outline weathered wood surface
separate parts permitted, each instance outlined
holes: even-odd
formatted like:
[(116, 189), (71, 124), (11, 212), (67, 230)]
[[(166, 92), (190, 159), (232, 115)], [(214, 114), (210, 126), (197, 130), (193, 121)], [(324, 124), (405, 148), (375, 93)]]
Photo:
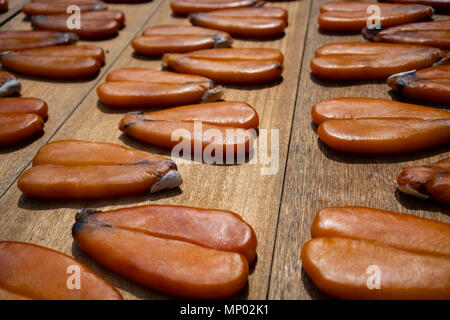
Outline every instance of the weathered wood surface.
[[(145, 67), (160, 69), (162, 61), (135, 55), (128, 42), (148, 26), (168, 23), (189, 24), (187, 19), (172, 17), (168, 0), (156, 0), (152, 2), (133, 5), (109, 5), (126, 13), (127, 25), (116, 39), (95, 42), (107, 50), (107, 63), (98, 77), (84, 82), (68, 82), (60, 83), (21, 77), (23, 88), (22, 95), (42, 98), (49, 103), (49, 116), (43, 136), (22, 146), (0, 151), (0, 173), (3, 177), (0, 187), (0, 240), (12, 240), (32, 242), (55, 249), (73, 256), (90, 267), (119, 289), (126, 299), (166, 299), (171, 297), (138, 285), (101, 267), (80, 250), (72, 240), (71, 231), (76, 211), (81, 208), (94, 207), (102, 210), (144, 204), (173, 204), (230, 210), (238, 213), (254, 227), (258, 238), (257, 261), (252, 268), (248, 286), (236, 298), (261, 299), (304, 299), (324, 297), (302, 271), (299, 257), (301, 245), (309, 239), (309, 227), (316, 211), (321, 208), (333, 205), (361, 205), (411, 213), (447, 221), (449, 209), (431, 202), (415, 200), (397, 193), (394, 180), (400, 169), (406, 165), (428, 163), (449, 154), (449, 148), (445, 147), (418, 154), (397, 156), (372, 156), (348, 155), (334, 152), (319, 142), (309, 113), (313, 104), (323, 99), (344, 96), (390, 98), (388, 86), (381, 82), (344, 84), (320, 81), (310, 75), (309, 64), (315, 49), (326, 43), (349, 40), (365, 41), (358, 35), (333, 35), (320, 33), (317, 27), (317, 18), (321, 1), (308, 0), (267, 3), (266, 6), (281, 6), (289, 11), (289, 25), (283, 38), (267, 41), (253, 41), (235, 40), (234, 47), (256, 47), (279, 48), (285, 55), (285, 69), (282, 81), (260, 86), (229, 86), (223, 99), (247, 102), (256, 108), (260, 117), (260, 129), (279, 130), (279, 165), (275, 175), (261, 175), (261, 169), (268, 166), (259, 161), (237, 165), (178, 164), (185, 183), (180, 188), (155, 194), (91, 201), (53, 201), (30, 198), (21, 194), (16, 185), (17, 178), (30, 163), (37, 149), (49, 141), (64, 139), (77, 139), (112, 142), (167, 155), (168, 151), (146, 145), (122, 134), (118, 129), (118, 122), (127, 110), (114, 110), (98, 101), (95, 89), (108, 71), (124, 67)], [(19, 14), (4, 25), (1, 29), (30, 29), (30, 24)]]

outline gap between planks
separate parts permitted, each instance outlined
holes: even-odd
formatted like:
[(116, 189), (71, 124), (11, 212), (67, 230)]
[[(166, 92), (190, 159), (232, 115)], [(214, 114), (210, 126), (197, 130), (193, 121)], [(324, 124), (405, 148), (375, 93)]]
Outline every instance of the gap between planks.
[[(269, 296), (271, 287), (271, 283), (273, 268), (273, 264), (277, 242), (279, 227), (280, 217), (282, 202), (285, 190), (285, 184), (288, 164), (291, 147), (292, 135), (294, 127), (294, 122), (300, 90), (298, 85), (297, 88), (293, 114), (292, 115), (291, 124), (291, 128), (289, 136), (288, 149), (284, 167), (284, 172), (283, 176), (281, 196), (279, 204), (278, 214), (275, 235), (275, 240), (273, 244), (272, 257), (270, 270), (269, 277), (269, 283), (266, 295), (266, 299), (269, 299)], [(301, 77), (302, 73), (303, 62), (305, 57), (305, 52), (307, 40), (307, 36), (309, 31), (311, 15), (311, 10), (312, 6), (310, 2), (314, 0), (308, 0), (308, 17), (304, 36), (302, 56), (299, 67), (298, 84), (300, 84)]]

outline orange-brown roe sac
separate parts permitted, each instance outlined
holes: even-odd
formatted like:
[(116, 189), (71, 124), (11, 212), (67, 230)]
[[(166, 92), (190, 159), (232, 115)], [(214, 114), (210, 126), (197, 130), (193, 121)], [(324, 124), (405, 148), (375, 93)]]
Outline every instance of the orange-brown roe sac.
[(450, 18), (449, 20), (445, 20), (426, 22), (412, 23), (389, 28), (379, 31), (366, 28), (363, 30), (363, 34), (366, 39), (377, 42), (402, 43), (423, 45), (435, 47), (448, 50), (450, 49)]
[(349, 238), (357, 240), (366, 240), (382, 246), (389, 246), (394, 248), (422, 254), (442, 256), (450, 259), (450, 248), (447, 243), (450, 243), (450, 224), (428, 219), (418, 217), (413, 215), (397, 213), (372, 208), (348, 206), (349, 207), (342, 207), (326, 208), (319, 211), (316, 215), (311, 227), (311, 234), (312, 238), (323, 237), (332, 237)]
[[(69, 256), (51, 249), (30, 243), (7, 241), (0, 241), (0, 300), (122, 300), (121, 294), (112, 286), (87, 267)], [(74, 281), (69, 276), (75, 272), (79, 272), (80, 282)]]
[(101, 212), (85, 209), (78, 212), (76, 219), (82, 219), (93, 218), (100, 223), (128, 229), (138, 229), (147, 234), (184, 241), (213, 249), (241, 253), (250, 264), (255, 259), (257, 242), (255, 233), (251, 226), (244, 222), (240, 216), (230, 211), (197, 208), (182, 206), (156, 205), (146, 205)]
[(37, 98), (17, 97), (6, 97), (1, 99), (0, 100), (0, 114), (15, 113), (32, 113), (38, 115), (42, 118), (45, 119), (47, 116), (48, 107), (45, 101)]
[(105, 56), (102, 48), (94, 45), (72, 45), (68, 46), (56, 46), (32, 49), (4, 54), (0, 59), (3, 66), (9, 69), (26, 75), (54, 79), (75, 79), (86, 78), (94, 76), (99, 72), (101, 67), (104, 63)]
[(187, 75), (161, 71), (144, 68), (123, 68), (110, 72), (106, 78), (106, 82), (101, 84), (97, 89), (97, 93), (101, 101), (109, 106), (130, 108), (141, 107), (164, 107), (195, 103), (214, 101), (220, 99), (224, 91), (223, 87), (217, 85), (212, 81), (204, 77), (192, 75)]
[(385, 300), (398, 299), (450, 299), (450, 259), (446, 257), (419, 254), (415, 252), (396, 249), (392, 247), (378, 245), (370, 241), (333, 237), (318, 237), (306, 242), (301, 251), (301, 256), (303, 268), (318, 288), (331, 296), (342, 299), (381, 299)]
[(450, 65), (440, 65), (416, 71), (415, 70), (403, 73), (395, 74), (388, 78), (387, 82), (390, 87), (396, 92), (407, 97), (415, 99), (450, 104)]
[(326, 45), (316, 50), (315, 57), (310, 63), (310, 67), (313, 74), (321, 78), (335, 80), (377, 80), (386, 79), (393, 74), (408, 71), (415, 69), (421, 69), (429, 67), (447, 56), (446, 52), (440, 49), (424, 46), (404, 44), (374, 43), (368, 43), (349, 42), (345, 43), (338, 43)]
[(229, 297), (240, 291), (247, 282), (248, 272), (248, 263), (254, 259), (257, 241), (253, 229), (236, 214), (228, 211), (199, 209), (195, 208), (170, 206), (149, 206), (127, 208), (105, 212), (80, 211), (76, 217), (77, 221), (73, 227), (72, 234), (78, 246), (100, 264), (142, 285), (177, 296), (199, 299), (216, 299)]
[(350, 152), (376, 154), (391, 154), (418, 151), (447, 144), (450, 140), (450, 120), (400, 120), (370, 119), (363, 119), (359, 120), (332, 120), (325, 122), (318, 127), (318, 134), (321, 140), (332, 149), (343, 152)]
[(105, 3), (101, 1), (81, 0), (61, 0), (55, 1), (43, 0), (45, 1), (39, 0), (41, 1), (33, 1), (25, 4), (22, 8), (22, 12), (27, 16), (40, 15), (66, 14), (68, 6), (74, 5), (78, 6), (82, 12), (94, 11), (99, 10), (104, 10), (107, 8)]
[(12, 98), (0, 98), (0, 146), (7, 146), (22, 142), (33, 136), (35, 136), (43, 130), (44, 120), (47, 116), (47, 104), (42, 100), (34, 98), (29, 98), (16, 97)]
[(36, 48), (49, 46), (73, 44), (78, 41), (78, 37), (73, 33), (65, 33), (53, 31), (40, 31), (36, 30), (32, 31), (18, 31), (6, 30), (4, 31), (0, 31), (0, 52), (11, 51), (16, 51)]
[(133, 48), (137, 53), (145, 55), (158, 56), (168, 53), (183, 53), (205, 49), (231, 47), (232, 41), (231, 36), (227, 33), (216, 30), (192, 26), (172, 25), (160, 25), (147, 28), (142, 35), (134, 39), (131, 44)]
[(2, 71), (0, 71), (0, 97), (4, 97), (16, 94), (19, 94), (21, 89), (21, 85), (19, 81), (18, 81), (16, 77), (8, 72)]
[(301, 257), (304, 269), (317, 287), (332, 296), (343, 299), (450, 299), (450, 253), (448, 246), (450, 235), (450, 224), (410, 215), (363, 207), (336, 207), (323, 209), (318, 212), (311, 227), (312, 240), (308, 241), (301, 250)]
[(443, 203), (450, 204), (450, 157), (439, 161), (430, 165), (410, 167), (403, 170), (397, 178), (397, 182), (399, 190), (406, 194), (412, 195), (422, 199), (430, 198)]
[(178, 15), (187, 15), (191, 13), (200, 12), (207, 12), (216, 10), (245, 7), (258, 6), (263, 4), (263, 2), (259, 0), (172, 0), (170, 5), (173, 12)]
[(284, 56), (278, 49), (256, 48), (220, 48), (195, 51), (184, 54), (169, 54), (164, 56), (163, 65), (181, 73), (194, 74), (206, 77), (219, 83), (238, 84), (253, 84), (267, 82), (276, 80), (280, 78), (283, 70), (283, 64)]
[(33, 161), (33, 167), (25, 171), (18, 181), (18, 187), (24, 194), (35, 197), (59, 199), (91, 199), (123, 196), (148, 192), (156, 192), (163, 189), (176, 187), (181, 184), (182, 180), (173, 161), (167, 158), (114, 144), (89, 142), (70, 140), (64, 140), (51, 143), (41, 148)]
[(401, 4), (416, 4), (427, 5), (432, 7), (438, 11), (441, 11), (446, 12), (450, 10), (450, 1), (446, 0), (381, 0), (384, 2), (389, 2)]
[(224, 156), (230, 153), (244, 155), (248, 153), (253, 143), (259, 123), (258, 113), (248, 104), (239, 102), (216, 102), (197, 105), (192, 105), (146, 113), (128, 113), (121, 121), (119, 125), (120, 130), (144, 142), (166, 148), (173, 148), (183, 139), (182, 143), (193, 153), (201, 153), (208, 151), (215, 156)]
[(378, 99), (350, 98), (341, 98), (323, 101), (317, 104), (312, 110), (312, 116), (315, 123), (319, 125), (317, 132), (321, 141), (333, 149), (344, 152), (355, 152), (360, 153), (383, 154), (410, 152), (438, 146), (450, 142), (450, 112), (443, 110), (435, 109)]
[(376, 5), (380, 10), (379, 22), (383, 28), (420, 21), (430, 18), (435, 13), (432, 7), (421, 5), (383, 4), (383, 3), (355, 1), (335, 1), (326, 3), (320, 7), (321, 13), (319, 17), (319, 25), (321, 29), (329, 31), (345, 32), (360, 31), (367, 26), (368, 22), (373, 14), (367, 11), (369, 6)]
[(208, 12), (198, 12), (190, 15), (190, 20), (192, 24), (213, 29), (221, 30), (227, 32), (231, 35), (236, 37), (257, 38), (267, 38), (276, 37), (282, 35), (287, 24), (288, 14), (285, 9), (272, 7), (256, 7), (219, 10)]
[(43, 131), (44, 120), (39, 116), (35, 114), (29, 113), (7, 113), (5, 114), (0, 114), (0, 122), (1, 126), (0, 131), (0, 146), (6, 146), (15, 144), (23, 141)]
[(72, 32), (78, 35), (81, 39), (92, 40), (96, 40), (110, 38), (117, 35), (120, 28), (124, 26), (125, 17), (122, 11), (116, 10), (104, 10), (100, 11), (92, 11), (81, 14), (80, 28), (68, 29), (67, 22), (70, 17), (68, 14), (50, 15), (38, 15), (31, 17), (32, 26), (37, 29), (66, 32)]
[(4, 13), (4, 12), (8, 11), (8, 0), (1, 0), (0, 3), (0, 13)]

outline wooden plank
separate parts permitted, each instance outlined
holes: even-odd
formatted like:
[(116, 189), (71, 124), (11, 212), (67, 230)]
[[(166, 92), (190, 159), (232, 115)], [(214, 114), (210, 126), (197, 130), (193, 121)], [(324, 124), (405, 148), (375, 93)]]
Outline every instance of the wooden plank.
[(1, 26), (19, 12), (25, 3), (30, 2), (26, 0), (8, 0), (9, 6), (8, 11), (5, 12), (0, 14), (0, 26)]
[[(2, 183), (0, 187), (0, 195), (4, 193), (18, 175), (23, 171), (39, 148), (47, 142), (61, 125), (70, 115), (89, 92), (98, 83), (102, 76), (111, 66), (122, 51), (136, 34), (141, 26), (145, 23), (163, 0), (157, 0), (153, 2), (130, 5), (109, 5), (110, 9), (120, 9), (126, 14), (126, 27), (120, 31), (118, 36), (109, 40), (91, 42), (104, 48), (106, 55), (106, 63), (101, 72), (96, 78), (83, 81), (52, 81), (17, 75), (22, 85), (22, 96), (41, 98), (47, 102), (49, 107), (49, 117), (44, 126), (44, 134), (40, 138), (12, 147), (0, 149), (0, 176), (2, 176)], [(31, 29), (30, 23), (23, 20), (25, 16), (21, 13), (2, 26), (1, 30), (27, 30)], [(81, 41), (78, 43), (87, 43)]]
[(319, 209), (332, 206), (357, 205), (377, 208), (399, 212), (405, 212), (450, 223), (449, 208), (430, 201), (417, 200), (399, 193), (396, 189), (395, 179), (403, 167), (429, 163), (450, 155), (449, 146), (411, 154), (388, 156), (372, 156), (345, 154), (333, 151), (318, 140), (310, 114), (311, 107), (321, 100), (339, 97), (367, 97), (391, 99), (389, 88), (384, 82), (373, 82), (345, 83), (320, 80), (310, 74), (309, 63), (318, 47), (329, 43), (345, 41), (364, 41), (360, 35), (339, 35), (324, 33), (318, 30), (317, 20), (320, 5), (329, 0), (317, 0), (313, 2), (306, 44), (295, 114), (278, 225), (275, 251), (271, 275), (269, 299), (298, 299), (327, 298), (314, 285), (310, 279), (303, 271), (300, 258), (300, 251), (303, 244), (310, 239), (310, 227), (315, 214)]
[[(267, 165), (247, 163), (242, 165), (223, 166), (219, 165), (185, 164), (178, 166), (185, 182), (180, 189), (155, 194), (94, 201), (50, 201), (30, 198), (22, 195), (14, 183), (0, 200), (2, 211), (0, 218), (0, 239), (27, 241), (40, 244), (72, 255), (89, 266), (118, 288), (129, 299), (139, 298), (154, 299), (167, 298), (167, 296), (135, 284), (104, 269), (79, 250), (73, 242), (70, 232), (76, 210), (80, 208), (91, 207), (105, 209), (144, 204), (173, 204), (230, 210), (238, 213), (254, 227), (259, 241), (257, 253), (259, 258), (250, 277), (248, 287), (239, 294), (239, 298), (266, 299), (281, 192), (291, 124), (296, 96), (296, 91), (304, 40), (310, 2), (306, 1), (280, 2), (275, 5), (288, 9), (290, 16), (285, 38), (262, 42), (250, 41), (235, 41), (235, 47), (256, 47), (279, 48), (285, 53), (286, 65), (283, 82), (251, 87), (228, 87), (224, 99), (248, 102), (256, 108), (260, 116), (260, 129), (279, 129), (279, 168), (275, 175), (261, 175), (261, 169)], [(52, 140), (69, 138), (120, 143), (144, 150), (153, 151), (168, 155), (167, 151), (142, 144), (121, 134), (116, 125), (123, 115), (123, 111), (114, 111), (99, 103), (95, 91), (91, 91), (67, 122), (59, 130)], [(134, 56), (131, 47), (127, 47), (112, 69), (128, 66), (160, 68), (160, 60), (146, 59)], [(146, 26), (168, 23), (188, 24), (188, 20), (171, 17), (169, 2), (166, 0)]]

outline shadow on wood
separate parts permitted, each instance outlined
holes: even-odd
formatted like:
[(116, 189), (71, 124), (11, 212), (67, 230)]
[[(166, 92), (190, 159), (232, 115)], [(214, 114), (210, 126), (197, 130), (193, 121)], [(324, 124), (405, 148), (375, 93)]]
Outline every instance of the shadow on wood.
[(430, 199), (420, 199), (416, 197), (402, 193), (400, 190), (396, 189), (395, 193), (395, 197), (402, 206), (409, 210), (421, 210), (433, 212), (442, 212), (443, 214), (450, 215), (450, 206), (434, 201)]
[(332, 297), (323, 292), (318, 288), (316, 286), (311, 279), (304, 270), (302, 267), (301, 272), (301, 278), (305, 288), (308, 293), (313, 300), (328, 300), (333, 299)]

